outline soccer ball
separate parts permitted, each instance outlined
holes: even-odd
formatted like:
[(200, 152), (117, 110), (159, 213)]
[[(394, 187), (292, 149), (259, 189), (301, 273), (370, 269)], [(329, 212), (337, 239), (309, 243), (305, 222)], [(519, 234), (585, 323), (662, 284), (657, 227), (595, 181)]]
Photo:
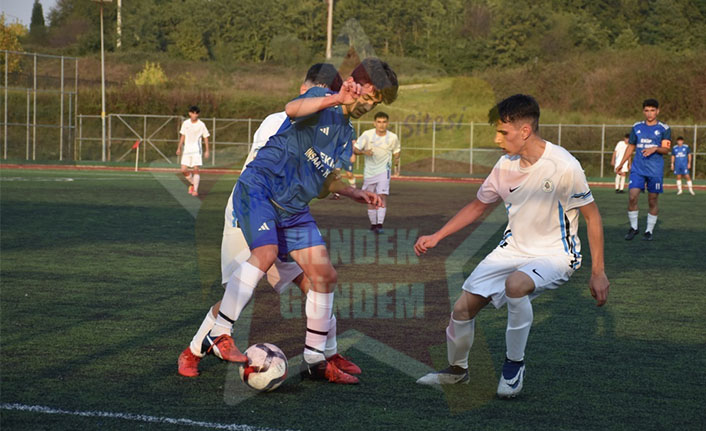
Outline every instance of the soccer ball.
[(241, 365), (239, 371), (241, 379), (246, 385), (255, 390), (265, 392), (274, 390), (282, 384), (287, 376), (288, 363), (285, 354), (276, 346), (269, 343), (259, 343), (251, 346), (245, 351), (248, 361), (248, 365)]

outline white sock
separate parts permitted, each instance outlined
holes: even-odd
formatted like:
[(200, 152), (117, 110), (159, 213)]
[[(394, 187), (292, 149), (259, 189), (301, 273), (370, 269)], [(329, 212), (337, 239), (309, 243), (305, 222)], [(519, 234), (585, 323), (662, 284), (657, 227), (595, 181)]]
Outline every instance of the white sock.
[(648, 213), (647, 218), (647, 225), (646, 232), (653, 232), (653, 230), (657, 221), (658, 217), (657, 215), (653, 215)]
[(334, 293), (323, 293), (317, 292), (312, 289), (308, 291), (305, 309), (307, 318), (307, 328), (305, 342), (305, 347), (303, 355), (306, 362), (312, 364), (325, 360), (324, 352), (329, 328), (329, 324), (332, 312)]
[(193, 184), (193, 174), (189, 173), (191, 174), (186, 175), (185, 177), (187, 181), (191, 184)]
[(524, 358), (524, 353), (533, 319), (533, 310), (528, 296), (524, 296), (520, 298), (513, 298), (507, 297), (508, 319), (506, 334), (506, 345), (507, 349), (506, 354), (507, 358), (513, 361), (522, 361)]
[(206, 336), (215, 324), (216, 320), (213, 316), (212, 312), (214, 307), (211, 307), (208, 312), (198, 330), (192, 339), (190, 345), (190, 349), (193, 354), (198, 357), (203, 357), (205, 353), (201, 352), (203, 341)]
[(638, 228), (638, 215), (639, 211), (628, 211), (628, 216), (631, 227), (633, 229), (637, 230)]
[(200, 181), (200, 174), (195, 174), (193, 178), (193, 182), (194, 190), (196, 193), (198, 190), (199, 185)]
[(331, 315), (329, 322), (329, 327), (325, 347), (325, 355), (327, 359), (337, 353), (337, 342), (336, 335), (337, 331), (336, 326), (337, 323), (335, 315)]
[(377, 210), (375, 209), (368, 209), (368, 215), (370, 222), (371, 225), (375, 225), (378, 223), (377, 220)]
[(450, 319), (449, 324), (446, 329), (447, 347), (447, 356), (450, 365), (457, 366), (466, 369), (468, 368), (468, 356), (474, 340), (474, 335), (475, 319), (460, 321), (453, 319), (453, 314)]
[(682, 180), (677, 180), (676, 182), (678, 191), (681, 192), (682, 190)]
[(214, 338), (224, 334), (231, 334), (233, 324), (238, 318), (241, 312), (245, 307), (249, 301), (258, 282), (266, 274), (248, 262), (244, 262), (235, 270), (228, 281), (215, 324), (210, 334)]
[(377, 208), (377, 220), (380, 225), (384, 223), (386, 212), (387, 207)]
[(620, 176), (622, 175), (616, 174), (615, 181), (615, 189), (618, 190), (620, 186), (620, 179), (624, 177)]
[(688, 187), (690, 192), (693, 191), (693, 184), (691, 180), (689, 180), (687, 181), (687, 185)]
[(625, 183), (626, 177), (627, 176), (620, 176), (620, 190), (624, 190)]

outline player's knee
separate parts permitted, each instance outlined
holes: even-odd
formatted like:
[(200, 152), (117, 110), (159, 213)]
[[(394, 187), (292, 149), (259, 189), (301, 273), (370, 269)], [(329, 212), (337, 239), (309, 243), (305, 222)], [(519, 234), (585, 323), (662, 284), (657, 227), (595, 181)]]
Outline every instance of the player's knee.
[(509, 275), (505, 282), (505, 290), (506, 296), (513, 298), (518, 298), (529, 294), (533, 288), (533, 283), (530, 277), (526, 274), (520, 271), (517, 271)]
[(458, 298), (455, 303), (453, 309), (452, 315), (453, 319), (460, 321), (464, 321), (469, 320), (473, 317), (466, 302), (463, 297)]

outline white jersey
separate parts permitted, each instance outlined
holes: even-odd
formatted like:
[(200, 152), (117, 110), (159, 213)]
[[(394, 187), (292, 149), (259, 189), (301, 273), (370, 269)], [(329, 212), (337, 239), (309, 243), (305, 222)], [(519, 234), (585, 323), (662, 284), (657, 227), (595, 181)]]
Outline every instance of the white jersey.
[(243, 172), (246, 167), (255, 157), (257, 153), (267, 142), (271, 136), (275, 135), (284, 122), (287, 118), (287, 114), (283, 111), (268, 115), (260, 125), (253, 136), (253, 143), (242, 169)]
[(499, 246), (522, 255), (535, 256), (566, 255), (570, 266), (577, 270), (581, 265), (580, 242), (577, 234), (578, 228), (578, 208), (594, 201), (580, 163), (564, 148), (546, 142), (545, 151), (539, 160), (529, 167), (520, 167), (520, 156), (502, 156), (477, 192), (477, 199), (487, 204), (503, 199), (508, 215), (508, 223)]
[(195, 154), (201, 154), (202, 150), (201, 139), (204, 138), (209, 137), (210, 135), (204, 123), (200, 119), (193, 123), (189, 118), (183, 122), (179, 133), (185, 137), (184, 148), (182, 154), (186, 155)]
[[(614, 150), (616, 154), (615, 159), (615, 165), (617, 166), (622, 160), (628, 145), (624, 140), (621, 140), (616, 143)], [(628, 172), (629, 161), (626, 161), (621, 170), (621, 172)]]
[(364, 178), (372, 177), (390, 170), (392, 156), (400, 152), (400, 144), (397, 135), (389, 131), (383, 136), (379, 136), (373, 128), (362, 133), (354, 146), (359, 150), (364, 151), (373, 149), (373, 156), (365, 156), (365, 161)]

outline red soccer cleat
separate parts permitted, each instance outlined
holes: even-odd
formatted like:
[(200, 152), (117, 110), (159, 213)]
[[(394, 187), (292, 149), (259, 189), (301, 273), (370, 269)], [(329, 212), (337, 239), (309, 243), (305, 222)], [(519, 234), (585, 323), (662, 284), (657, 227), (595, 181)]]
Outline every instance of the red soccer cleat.
[(189, 185), (188, 189), (188, 193), (192, 195), (193, 195), (194, 190), (194, 186), (193, 185)]
[(198, 370), (198, 364), (201, 358), (197, 356), (192, 353), (190, 347), (188, 347), (179, 355), (178, 362), (178, 373), (183, 376), (188, 377), (195, 377), (200, 374)]
[(211, 353), (223, 360), (230, 362), (241, 363), (247, 363), (248, 359), (247, 356), (240, 352), (235, 345), (233, 338), (230, 335), (224, 334), (212, 340), (211, 335), (207, 335), (204, 342), (210, 344), (206, 350), (206, 353)]
[(315, 380), (327, 380), (330, 382), (338, 384), (355, 384), (359, 383), (359, 379), (337, 368), (333, 362), (324, 361), (316, 364), (306, 364), (302, 374), (304, 377), (308, 377)]
[(362, 372), (360, 368), (355, 364), (349, 360), (337, 353), (326, 359), (327, 361), (332, 363), (340, 370), (346, 373), (353, 375), (358, 375)]

